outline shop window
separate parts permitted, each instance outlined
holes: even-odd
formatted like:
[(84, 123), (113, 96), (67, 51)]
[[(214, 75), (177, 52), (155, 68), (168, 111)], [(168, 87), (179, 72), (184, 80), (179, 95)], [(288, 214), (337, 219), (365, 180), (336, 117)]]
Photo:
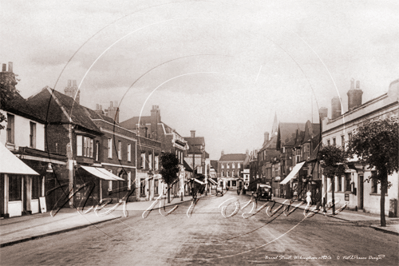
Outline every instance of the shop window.
[(29, 134), (30, 140), (30, 147), (32, 148), (36, 148), (36, 123), (30, 122), (30, 136)]
[(32, 199), (38, 199), (40, 197), (41, 193), (40, 194), (41, 188), (41, 177), (33, 177), (32, 180)]
[(236, 181), (232, 181), (232, 186), (235, 187), (236, 185)]
[(15, 138), (15, 119), (14, 115), (8, 114), (7, 115), (7, 143), (9, 143), (14, 144)]
[(327, 140), (327, 145), (330, 146), (330, 140)]
[(22, 199), (21, 197), (22, 183), (22, 176), (18, 175), (9, 175), (9, 201), (18, 201)]
[(230, 181), (227, 181), (227, 186), (230, 187)]
[(351, 174), (349, 173), (347, 173), (345, 177), (345, 191), (351, 191)]
[(332, 141), (333, 142), (332, 145), (335, 146), (336, 146), (336, 138), (333, 138)]

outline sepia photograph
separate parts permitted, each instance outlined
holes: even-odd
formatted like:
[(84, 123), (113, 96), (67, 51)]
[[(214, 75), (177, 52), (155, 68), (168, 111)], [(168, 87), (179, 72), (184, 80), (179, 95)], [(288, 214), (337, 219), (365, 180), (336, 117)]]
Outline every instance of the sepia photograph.
[(101, 0), (39, 1), (3, 0), (0, 5), (0, 68), (0, 265), (303, 265), (399, 265), (399, 2), (395, 0), (300, 0)]

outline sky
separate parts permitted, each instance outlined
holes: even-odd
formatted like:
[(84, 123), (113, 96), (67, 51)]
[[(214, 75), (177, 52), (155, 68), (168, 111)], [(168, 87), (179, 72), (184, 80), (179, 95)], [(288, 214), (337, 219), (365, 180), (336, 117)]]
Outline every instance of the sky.
[(159, 105), (162, 121), (173, 128), (183, 137), (190, 136), (190, 130), (205, 138), (206, 149), (212, 160), (219, 160), (222, 149), (225, 153), (244, 153), (262, 147), (264, 132), (271, 132), (275, 114), (279, 122), (318, 122), (317, 109), (327, 107), (331, 118), (331, 99), (336, 96), (342, 99), (343, 112), (347, 111), (347, 92), (350, 88), (351, 79), (359, 80), (364, 102), (387, 92), (391, 82), (399, 78), (399, 1), (314, 0), (292, 1), (202, 0), (184, 1), (163, 0), (65, 1), (17, 1), (6, 0), (1, 3), (2, 14), (0, 18), (1, 28), (0, 63), (13, 62), (13, 69), (20, 79), (17, 88), (23, 97), (28, 98), (47, 86), (63, 92), (68, 80), (76, 80), (81, 92), (80, 103), (94, 110), (99, 103), (106, 109), (112, 101), (117, 101), (121, 111), (120, 121), (139, 115), (148, 116), (153, 105)]

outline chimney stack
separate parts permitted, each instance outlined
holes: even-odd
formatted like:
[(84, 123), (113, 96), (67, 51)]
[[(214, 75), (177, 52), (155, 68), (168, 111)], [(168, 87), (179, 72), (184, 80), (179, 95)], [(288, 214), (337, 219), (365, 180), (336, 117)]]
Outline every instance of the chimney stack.
[(0, 82), (4, 83), (5, 84), (14, 88), (18, 83), (16, 80), (15, 76), (16, 76), (13, 72), (13, 64), (14, 63), (10, 62), (8, 64), (8, 72), (7, 69), (7, 65), (5, 64), (2, 65), (2, 72), (0, 72)]
[(328, 116), (328, 108), (324, 107), (321, 107), (319, 110), (319, 116), (321, 120), (322, 120)]
[(332, 120), (333, 120), (338, 117), (341, 116), (341, 102), (339, 97), (334, 97), (331, 102), (332, 106)]
[(224, 154), (224, 150), (221, 151), (221, 156), (225, 155)]
[(191, 131), (191, 138), (195, 138), (195, 130), (191, 130), (190, 133)]
[(363, 92), (360, 88), (360, 81), (356, 81), (356, 90), (354, 87), (354, 81), (352, 78), (351, 83), (351, 88), (348, 92), (347, 94), (348, 96), (348, 111), (350, 111), (359, 106), (362, 104), (362, 96)]
[(80, 92), (76, 84), (76, 80), (68, 80), (67, 86), (64, 90), (65, 95), (66, 95), (74, 99), (76, 103), (80, 104)]

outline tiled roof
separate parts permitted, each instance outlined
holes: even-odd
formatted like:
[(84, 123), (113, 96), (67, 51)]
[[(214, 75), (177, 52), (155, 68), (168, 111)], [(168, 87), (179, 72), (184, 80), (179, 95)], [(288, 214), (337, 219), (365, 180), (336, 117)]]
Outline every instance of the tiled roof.
[[(47, 87), (37, 94), (33, 96), (29, 97), (27, 101), (31, 107), (35, 108), (40, 114), (46, 116), (48, 122), (52, 122), (69, 123), (69, 119), (62, 111), (61, 107), (63, 107), (67, 114), (71, 117), (72, 123), (95, 132), (100, 132), (100, 131), (91, 119), (90, 114), (87, 109), (76, 102), (70, 97), (57, 91)], [(60, 102), (60, 107), (57, 103), (54, 97)], [(51, 90), (53, 94), (53, 97), (50, 93), (49, 90)]]
[(27, 102), (27, 100), (22, 97), (19, 93), (16, 93), (14, 98), (6, 103), (4, 107), (4, 111), (8, 111), (21, 116), (27, 118), (34, 120), (38, 122), (45, 123), (45, 118), (46, 117), (36, 110), (36, 108), (32, 108)]
[(244, 161), (246, 157), (246, 154), (225, 154), (220, 157), (219, 161)]
[(121, 126), (128, 129), (136, 129), (140, 117), (140, 124), (144, 124), (151, 123), (151, 117), (149, 116), (144, 116), (138, 117), (140, 116), (135, 116), (120, 123)]

